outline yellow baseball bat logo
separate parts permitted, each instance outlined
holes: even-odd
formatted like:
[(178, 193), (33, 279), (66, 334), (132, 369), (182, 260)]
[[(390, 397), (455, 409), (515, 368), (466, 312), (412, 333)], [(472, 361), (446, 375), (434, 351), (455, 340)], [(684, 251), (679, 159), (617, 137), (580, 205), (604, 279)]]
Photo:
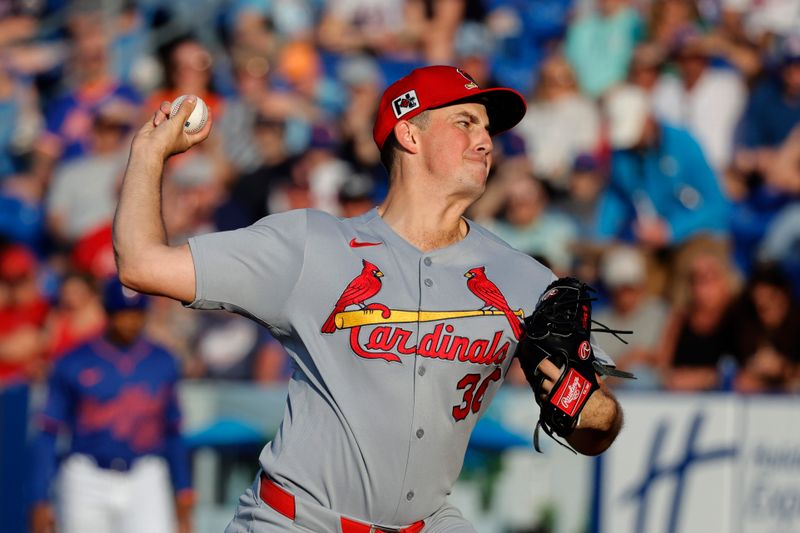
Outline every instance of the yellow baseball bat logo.
[[(395, 323), (425, 322), (484, 316), (506, 316), (502, 311), (490, 310), (446, 311), (416, 311), (387, 309), (366, 309), (341, 312), (335, 316), (335, 324), (338, 329), (346, 329), (368, 325)], [(524, 311), (520, 309), (512, 312), (520, 318), (524, 318)]]

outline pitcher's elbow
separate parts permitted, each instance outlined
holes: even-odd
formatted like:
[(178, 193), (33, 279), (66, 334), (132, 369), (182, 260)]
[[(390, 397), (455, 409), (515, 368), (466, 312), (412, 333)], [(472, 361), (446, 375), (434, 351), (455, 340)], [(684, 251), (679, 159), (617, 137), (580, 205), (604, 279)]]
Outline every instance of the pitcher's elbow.
[(130, 258), (118, 254), (115, 249), (115, 258), (117, 269), (118, 278), (123, 285), (138, 292), (142, 292), (144, 288), (144, 269)]
[(131, 268), (127, 266), (125, 262), (117, 260), (117, 268), (118, 276), (120, 281), (124, 286), (134, 290), (138, 289), (137, 277), (135, 273)]

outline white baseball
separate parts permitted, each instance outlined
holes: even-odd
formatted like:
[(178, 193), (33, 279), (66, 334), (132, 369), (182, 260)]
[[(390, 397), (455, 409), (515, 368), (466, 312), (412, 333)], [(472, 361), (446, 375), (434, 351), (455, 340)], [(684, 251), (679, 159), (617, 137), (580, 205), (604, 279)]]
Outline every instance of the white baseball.
[[(208, 108), (204, 101), (199, 97), (196, 97), (196, 105), (184, 124), (184, 132), (191, 134), (199, 132), (205, 125), (208, 119)], [(170, 113), (170, 118), (174, 117), (177, 113), (183, 102), (189, 95), (182, 95), (175, 99), (172, 105)]]

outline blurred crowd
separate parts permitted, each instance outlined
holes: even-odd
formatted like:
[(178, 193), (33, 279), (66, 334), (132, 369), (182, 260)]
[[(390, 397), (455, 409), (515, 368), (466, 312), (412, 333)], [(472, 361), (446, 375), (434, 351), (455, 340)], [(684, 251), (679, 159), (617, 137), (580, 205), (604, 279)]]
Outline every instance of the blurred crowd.
[[(449, 63), (463, 68), (483, 87), (502, 85), (518, 89), (528, 100), (528, 114), (516, 129), (495, 139), (495, 162), (484, 197), (471, 208), (470, 216), (519, 249), (549, 265), (558, 275), (576, 275), (598, 288), (595, 318), (610, 327), (633, 330), (626, 345), (608, 335), (598, 335), (599, 344), (639, 380), (614, 386), (654, 390), (737, 390), (743, 392), (795, 392), (800, 389), (800, 64), (800, 3), (793, 0), (121, 0), (114, 1), (0, 0), (0, 384), (42, 380), (59, 356), (102, 330), (107, 319), (98, 295), (99, 282), (114, 275), (111, 225), (131, 137), (161, 103), (183, 94), (198, 94), (210, 107), (215, 127), (207, 142), (168, 162), (163, 189), (165, 228), (175, 244), (196, 234), (245, 226), (268, 214), (309, 206), (344, 216), (358, 215), (381, 201), (388, 181), (371, 134), (381, 90), (413, 67)], [(262, 327), (231, 314), (188, 311), (175, 302), (157, 299), (149, 309), (148, 334), (180, 356), (185, 377), (273, 382), (286, 380), (292, 367), (281, 346)], [(525, 385), (516, 368), (507, 382)]]

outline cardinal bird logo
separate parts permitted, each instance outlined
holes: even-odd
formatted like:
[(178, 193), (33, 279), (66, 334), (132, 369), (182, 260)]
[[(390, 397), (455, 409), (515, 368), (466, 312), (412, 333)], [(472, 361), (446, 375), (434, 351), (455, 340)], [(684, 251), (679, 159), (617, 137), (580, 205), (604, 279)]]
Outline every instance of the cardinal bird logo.
[(460, 69), (456, 69), (457, 72), (469, 82), (463, 86), (467, 89), (471, 89), (478, 88), (477, 83), (471, 75)]
[(520, 339), (523, 332), (522, 325), (511, 309), (502, 293), (492, 281), (488, 279), (485, 273), (485, 267), (482, 266), (471, 269), (463, 275), (467, 278), (467, 288), (485, 303), (483, 309), (493, 308), (505, 314), (513, 331), (515, 338)]
[(365, 260), (362, 260), (363, 267), (361, 273), (349, 283), (337, 301), (332, 312), (323, 325), (321, 329), (321, 333), (331, 334), (335, 332), (335, 316), (347, 307), (351, 305), (357, 305), (363, 309), (365, 308), (364, 302), (378, 293), (383, 285), (380, 278), (384, 275), (377, 266)]

